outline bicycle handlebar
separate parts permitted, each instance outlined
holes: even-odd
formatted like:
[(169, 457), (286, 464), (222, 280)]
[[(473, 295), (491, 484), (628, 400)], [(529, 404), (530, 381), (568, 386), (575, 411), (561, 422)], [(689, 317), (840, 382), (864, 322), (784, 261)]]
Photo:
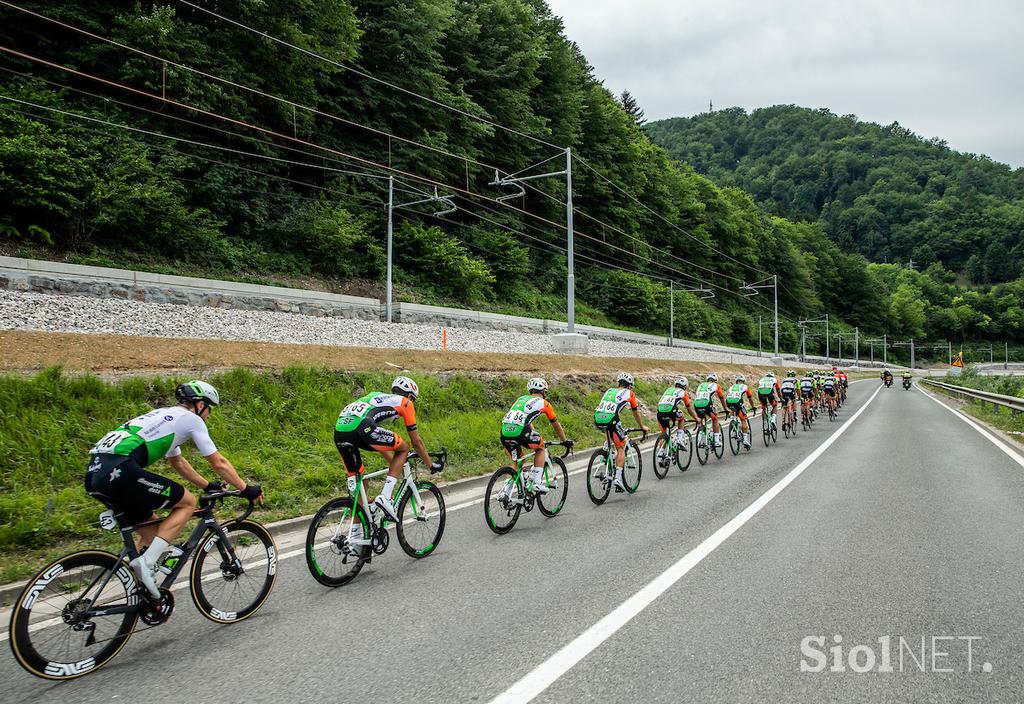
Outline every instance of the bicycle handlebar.
[(565, 450), (560, 457), (564, 458), (574, 453), (574, 442), (570, 440), (565, 441), (545, 441), (545, 447), (554, 447), (561, 446), (565, 448)]
[(647, 439), (648, 432), (642, 428), (627, 428), (624, 432), (628, 435), (631, 433), (641, 432), (642, 434), (641, 442), (643, 442)]
[[(242, 497), (242, 490), (219, 490), (214, 492), (202, 494), (199, 498), (199, 510), (209, 508), (218, 502), (222, 503), (225, 498), (230, 497)], [(255, 503), (256, 499), (247, 499), (248, 505), (245, 511), (234, 519), (235, 522), (243, 521), (251, 515), (255, 508)]]
[[(441, 468), (435, 471), (432, 467), (429, 468), (432, 475), (433, 474), (442, 471), (447, 463), (447, 457), (448, 453), (446, 448), (442, 447), (439, 451), (433, 452), (428, 452), (429, 456), (441, 464)], [(418, 455), (410, 455), (408, 461), (413, 464), (422, 462)]]

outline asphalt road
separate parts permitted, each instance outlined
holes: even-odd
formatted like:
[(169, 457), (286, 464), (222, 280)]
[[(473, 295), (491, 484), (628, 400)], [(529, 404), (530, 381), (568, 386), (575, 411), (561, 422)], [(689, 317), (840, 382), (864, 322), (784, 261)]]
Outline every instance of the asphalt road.
[[(517, 701), (570, 702), (955, 701), (1018, 702), (1024, 699), (1024, 643), (1021, 566), (1024, 562), (1024, 469), (973, 428), (917, 390), (882, 389), (872, 380), (852, 384), (849, 401), (835, 424), (821, 418), (811, 431), (767, 449), (755, 438), (754, 451), (671, 474), (661, 483), (651, 474), (649, 452), (641, 488), (634, 496), (612, 495), (603, 507), (591, 505), (580, 473), (572, 476), (566, 510), (554, 520), (526, 513), (510, 534), (496, 537), (486, 527), (476, 495), (450, 495), (447, 531), (435, 555), (415, 562), (394, 544), (349, 586), (329, 590), (311, 580), (300, 553), (284, 559), (274, 593), (256, 617), (232, 626), (217, 626), (200, 617), (182, 591), (174, 615), (165, 626), (137, 634), (109, 665), (77, 681), (53, 685), (22, 672), (10, 655), (0, 658), (1, 702), (107, 702), (119, 699), (173, 702), (421, 702)], [(280, 552), (290, 556), (301, 536), (279, 539)], [(887, 636), (891, 672), (879, 671)], [(872, 671), (854, 673), (846, 656), (857, 645), (855, 666)], [(844, 427), (825, 451), (815, 450)]]

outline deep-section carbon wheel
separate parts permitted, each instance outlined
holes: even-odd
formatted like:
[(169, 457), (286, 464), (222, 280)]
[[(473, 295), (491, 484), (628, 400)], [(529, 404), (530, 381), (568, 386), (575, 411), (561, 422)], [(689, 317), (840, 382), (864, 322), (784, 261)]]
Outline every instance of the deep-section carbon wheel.
[[(88, 550), (62, 557), (44, 568), (30, 580), (12, 609), (9, 634), (11, 647), (18, 663), (33, 675), (52, 680), (69, 680), (89, 673), (103, 665), (119, 652), (131, 635), (138, 619), (138, 596), (135, 577), (129, 565), (110, 553)], [(89, 615), (89, 610), (130, 607), (127, 612), (105, 615)]]
[(270, 533), (260, 524), (250, 521), (229, 522), (223, 526), (227, 538), (226, 544), (216, 533), (208, 533), (196, 549), (190, 577), (191, 596), (199, 611), (208, 619), (221, 623), (234, 623), (248, 618), (263, 605), (274, 586), (278, 570), (278, 560), (276, 546)]

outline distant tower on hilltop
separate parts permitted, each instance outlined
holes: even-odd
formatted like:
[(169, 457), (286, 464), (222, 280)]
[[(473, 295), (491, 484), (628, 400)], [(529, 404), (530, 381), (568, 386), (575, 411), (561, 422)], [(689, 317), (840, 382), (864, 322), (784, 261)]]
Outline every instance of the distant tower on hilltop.
[(709, 100), (709, 112), (713, 112), (713, 100)]

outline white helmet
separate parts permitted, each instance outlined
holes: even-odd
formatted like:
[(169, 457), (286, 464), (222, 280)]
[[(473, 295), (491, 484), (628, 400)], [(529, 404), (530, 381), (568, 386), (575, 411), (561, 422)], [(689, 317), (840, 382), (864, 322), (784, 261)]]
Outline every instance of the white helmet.
[(688, 387), (688, 380), (685, 376), (681, 376), (676, 379), (674, 384), (676, 388), (685, 389)]
[(628, 373), (620, 372), (617, 377), (617, 383), (621, 384), (624, 383), (630, 386), (634, 386), (634, 381), (633, 376)]
[(404, 393), (409, 399), (414, 401), (418, 398), (419, 392), (418, 385), (410, 378), (403, 376), (399, 376), (394, 379), (392, 383), (392, 392), (399, 393)]
[(528, 392), (544, 392), (549, 388), (547, 383), (544, 379), (537, 377), (533, 377), (527, 383), (527, 388)]
[(707, 375), (706, 380), (709, 382), (717, 382), (718, 378), (716, 373), (712, 372)]
[(769, 370), (766, 375), (767, 376), (773, 378), (777, 377), (776, 376), (775, 372), (770, 370)]
[(746, 379), (744, 375), (742, 374), (737, 374), (735, 377), (735, 382), (738, 383), (745, 383)]

